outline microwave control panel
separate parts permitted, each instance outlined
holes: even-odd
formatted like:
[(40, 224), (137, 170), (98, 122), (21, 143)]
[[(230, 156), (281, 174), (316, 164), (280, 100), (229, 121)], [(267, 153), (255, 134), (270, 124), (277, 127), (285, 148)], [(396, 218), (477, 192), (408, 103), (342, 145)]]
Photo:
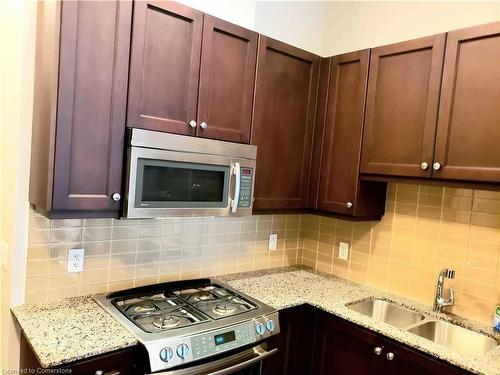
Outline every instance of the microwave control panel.
[(241, 176), (240, 195), (238, 205), (238, 207), (247, 208), (251, 207), (253, 193), (252, 195), (253, 178), (254, 176), (253, 172), (253, 168), (243, 167), (241, 169)]

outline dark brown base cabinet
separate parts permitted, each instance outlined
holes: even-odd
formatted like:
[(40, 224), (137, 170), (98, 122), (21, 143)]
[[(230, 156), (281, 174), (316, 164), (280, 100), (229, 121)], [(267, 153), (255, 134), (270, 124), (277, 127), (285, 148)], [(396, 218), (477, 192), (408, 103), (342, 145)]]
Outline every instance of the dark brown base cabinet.
[(450, 364), (438, 360), (433, 357), (391, 340), (381, 335), (308, 305), (300, 306), (280, 311), (280, 322), (281, 332), (278, 346), (281, 353), (273, 362), (269, 361), (263, 370), (264, 375), (289, 374), (314, 375), (353, 375), (376, 374), (383, 375), (387, 374), (402, 375), (464, 375), (470, 373)]

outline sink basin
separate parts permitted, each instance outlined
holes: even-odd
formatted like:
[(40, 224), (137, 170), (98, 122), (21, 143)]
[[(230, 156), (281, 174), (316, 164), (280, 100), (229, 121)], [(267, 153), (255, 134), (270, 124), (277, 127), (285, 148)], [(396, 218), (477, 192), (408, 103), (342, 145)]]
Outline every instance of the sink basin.
[(485, 335), (442, 321), (427, 321), (408, 330), (410, 332), (439, 344), (446, 346), (463, 354), (472, 355), (484, 355), (498, 345), (495, 340)]
[(346, 306), (350, 309), (372, 318), (376, 320), (384, 322), (399, 328), (406, 328), (424, 319), (425, 316), (416, 312), (404, 308), (386, 301), (378, 299), (373, 299), (352, 304)]

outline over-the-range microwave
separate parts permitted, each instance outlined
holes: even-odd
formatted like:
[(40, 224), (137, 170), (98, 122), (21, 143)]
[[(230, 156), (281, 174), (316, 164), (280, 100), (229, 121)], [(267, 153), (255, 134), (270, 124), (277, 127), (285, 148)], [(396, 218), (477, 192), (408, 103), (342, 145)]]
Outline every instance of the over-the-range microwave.
[(174, 216), (238, 216), (251, 215), (252, 211), (254, 182), (257, 148), (254, 146), (132, 128), (128, 133), (126, 186), (123, 217), (128, 218), (154, 218)]

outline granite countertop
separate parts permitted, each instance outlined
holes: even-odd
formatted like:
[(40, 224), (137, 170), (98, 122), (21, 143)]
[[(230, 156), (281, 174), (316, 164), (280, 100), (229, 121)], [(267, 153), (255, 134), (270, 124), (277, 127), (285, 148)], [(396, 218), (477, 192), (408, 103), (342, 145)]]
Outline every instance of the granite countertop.
[[(375, 297), (394, 302), (433, 318), (445, 320), (486, 334), (499, 340), (500, 336), (487, 326), (449, 314), (433, 314), (430, 307), (413, 301), (329, 275), (320, 274), (303, 267), (290, 267), (268, 271), (257, 271), (217, 277), (234, 288), (278, 309), (282, 309), (307, 303), (415, 348), (474, 373), (489, 374), (500, 374), (500, 346), (483, 356), (466, 356), (405, 331), (375, 320), (348, 309), (345, 304)], [(50, 367), (131, 346), (137, 343), (136, 338), (88, 296), (71, 298), (56, 302), (14, 307), (12, 311), (22, 328), (42, 366)]]
[(14, 314), (40, 363), (44, 367), (51, 367), (127, 347), (132, 346), (138, 343), (137, 339), (122, 325), (97, 304), (90, 296), (69, 298), (59, 301), (47, 303), (16, 306), (11, 309)]

